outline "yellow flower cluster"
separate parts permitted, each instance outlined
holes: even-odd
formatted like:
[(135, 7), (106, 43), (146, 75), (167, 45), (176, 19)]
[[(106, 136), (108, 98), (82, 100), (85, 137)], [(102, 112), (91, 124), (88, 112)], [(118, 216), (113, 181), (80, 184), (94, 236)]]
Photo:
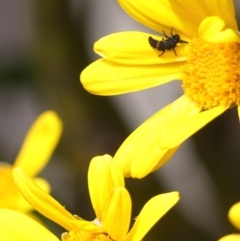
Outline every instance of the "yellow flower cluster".
[[(14, 168), (14, 179), (21, 192), (28, 202), (38, 211), (67, 230), (62, 236), (62, 241), (77, 240), (81, 241), (100, 240), (121, 240), (125, 241), (134, 240), (141, 240), (151, 227), (179, 200), (179, 193), (175, 192), (157, 195), (148, 201), (143, 208), (130, 231), (129, 228), (131, 217), (131, 209), (132, 205), (130, 196), (124, 184), (124, 178), (122, 173), (116, 162), (109, 155), (105, 155), (93, 158), (89, 167), (88, 177), (89, 191), (93, 208), (97, 217), (92, 221), (87, 221), (77, 216), (70, 213), (59, 203), (47, 193), (40, 188), (19, 168)], [(56, 239), (54, 237), (50, 239), (42, 236), (39, 240), (47, 240), (51, 241)], [(7, 229), (7, 223), (0, 221), (2, 228)], [(19, 215), (13, 212), (12, 215)], [(30, 221), (26, 217), (26, 222)], [(35, 236), (34, 240), (38, 240)], [(32, 240), (35, 234), (33, 233)]]
[[(184, 141), (205, 125), (228, 109), (237, 106), (240, 114), (240, 38), (235, 17), (235, 10), (232, 0), (216, 0), (210, 1), (188, 0), (184, 1), (176, 0), (117, 0), (123, 9), (139, 22), (153, 30), (158, 31), (159, 35), (137, 32), (124, 32), (112, 34), (101, 39), (95, 43), (94, 49), (102, 58), (89, 65), (80, 75), (81, 82), (86, 90), (96, 95), (114, 95), (137, 91), (163, 84), (175, 80), (182, 81), (183, 96), (159, 111), (136, 129), (123, 143), (113, 157), (106, 155), (94, 157), (90, 164), (88, 172), (88, 184), (91, 201), (96, 216), (93, 221), (88, 221), (67, 211), (64, 206), (49, 195), (49, 187), (45, 180), (34, 178), (46, 164), (60, 136), (62, 128), (61, 122), (55, 113), (51, 111), (46, 112), (39, 117), (30, 130), (25, 140), (22, 148), (13, 166), (1, 163), (0, 168), (1, 179), (0, 192), (2, 197), (0, 201), (0, 241), (16, 241), (20, 240), (29, 241), (55, 241), (59, 239), (40, 224), (25, 215), (33, 208), (51, 220), (63, 227), (66, 231), (61, 237), (62, 241), (140, 241), (160, 218), (174, 206), (179, 200), (179, 192), (171, 192), (154, 196), (145, 204), (131, 227), (131, 219), (132, 201), (124, 181), (124, 177), (142, 178), (164, 165), (171, 157)], [(240, 230), (240, 203), (233, 205), (228, 216), (235, 226)], [(240, 234), (232, 234), (219, 239), (223, 241), (232, 241), (240, 239)]]
[(61, 121), (54, 111), (47, 111), (41, 114), (30, 129), (25, 139), (22, 147), (13, 166), (11, 166), (5, 163), (1, 163), (1, 180), (0, 191), (1, 195), (0, 206), (0, 241), (17, 241), (21, 240), (28, 241), (55, 241), (59, 239), (39, 223), (39, 220), (30, 211), (34, 209), (55, 222), (67, 230), (61, 237), (62, 241), (66, 241), (117, 240), (126, 241), (141, 240), (157, 221), (170, 209), (179, 201), (179, 195), (177, 192), (166, 193), (155, 196), (146, 203), (129, 231), (131, 216), (132, 204), (130, 195), (125, 187), (123, 172), (115, 160), (109, 155), (100, 156), (93, 158), (89, 166), (88, 179), (90, 198), (97, 217), (92, 221), (87, 221), (79, 217), (68, 212), (64, 207), (48, 194), (50, 188), (47, 182), (42, 178), (32, 178), (37, 175), (47, 163), (60, 137), (62, 130), (62, 125)]

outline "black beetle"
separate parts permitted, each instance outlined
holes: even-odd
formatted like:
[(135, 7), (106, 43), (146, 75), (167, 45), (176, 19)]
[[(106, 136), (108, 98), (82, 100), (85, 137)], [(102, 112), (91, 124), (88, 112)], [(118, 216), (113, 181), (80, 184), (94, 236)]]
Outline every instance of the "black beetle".
[(162, 51), (162, 52), (159, 56), (163, 55), (164, 54), (166, 50), (173, 50), (176, 56), (177, 56), (175, 49), (176, 45), (179, 43), (188, 43), (187, 41), (181, 40), (180, 35), (178, 34), (173, 35), (172, 33), (173, 29), (172, 27), (171, 32), (171, 36), (166, 35), (164, 31), (163, 32), (163, 33), (166, 38), (165, 40), (164, 38), (160, 41), (159, 41), (155, 39), (150, 36), (149, 35), (148, 41), (152, 48), (153, 47), (155, 49)]

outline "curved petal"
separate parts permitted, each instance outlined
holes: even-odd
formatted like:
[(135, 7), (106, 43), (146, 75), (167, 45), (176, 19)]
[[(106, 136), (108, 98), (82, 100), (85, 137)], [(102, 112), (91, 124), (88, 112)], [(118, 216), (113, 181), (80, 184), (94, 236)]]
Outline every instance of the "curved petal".
[(179, 119), (178, 122), (174, 123), (171, 128), (172, 129), (169, 129), (167, 134), (160, 145), (161, 149), (168, 148), (173, 148), (179, 145), (184, 142), (184, 141), (203, 127), (218, 116), (228, 109), (229, 108), (225, 107), (219, 106), (206, 111), (201, 112), (196, 114), (192, 116), (187, 116), (183, 119)]
[(112, 62), (129, 65), (141, 65), (162, 64), (185, 61), (186, 59), (186, 49), (185, 51), (186, 44), (179, 44), (176, 49), (177, 55), (176, 57), (173, 51), (166, 51), (163, 55), (159, 56), (162, 52), (152, 48), (149, 43), (148, 39), (150, 35), (151, 36), (158, 41), (162, 41), (163, 36), (158, 36), (150, 34), (139, 32), (119, 32), (104, 37), (97, 41), (94, 45), (94, 49), (96, 53), (97, 53), (105, 59)]
[[(155, 138), (153, 138), (152, 147), (150, 143), (149, 143), (135, 156), (130, 165), (130, 176), (133, 178), (142, 178), (146, 176), (148, 174), (156, 170), (164, 165), (172, 156), (176, 151), (178, 147), (171, 149), (163, 149), (159, 148), (158, 143), (157, 143)], [(136, 161), (138, 158), (138, 162)]]
[[(184, 0), (186, 1), (178, 0), (169, 0), (170, 4), (171, 2), (172, 11), (178, 16), (180, 20), (188, 23), (183, 25), (184, 26), (188, 29), (188, 25), (194, 23), (193, 27), (199, 25), (201, 21), (205, 18), (209, 16), (218, 16), (222, 18), (226, 22), (229, 27), (234, 29), (234, 31), (238, 29), (235, 16), (235, 12), (234, 5), (232, 0), (215, 0), (211, 1), (205, 0), (200, 1)], [(183, 17), (184, 15), (184, 20), (182, 19)]]
[[(207, 13), (208, 11), (208, 16), (218, 16), (222, 18), (226, 22), (229, 27), (235, 30), (238, 30), (238, 28), (235, 16), (235, 11), (234, 4), (232, 0), (213, 0), (209, 1), (207, 0), (204, 0), (200, 1), (196, 1), (201, 3), (206, 10)], [(188, 3), (194, 1), (188, 0), (187, 1), (183, 1)], [(181, 0), (177, 0), (179, 1)]]
[(136, 65), (123, 65), (110, 62), (103, 59), (101, 59), (94, 62), (84, 69), (80, 76), (81, 81), (85, 89), (91, 93), (99, 95), (114, 95), (126, 93), (141, 90), (159, 85), (164, 84), (173, 80), (181, 78), (181, 71), (180, 67), (182, 62), (169, 64), (157, 65), (144, 66)]
[(28, 241), (59, 241), (59, 239), (52, 233), (44, 227), (32, 219), (27, 216), (20, 213), (16, 211), (8, 209), (0, 209), (0, 240), (3, 241), (21, 241), (19, 240)]
[(229, 234), (231, 235), (227, 235), (218, 240), (219, 241), (239, 241), (240, 239), (240, 234)]
[[(15, 200), (15, 204), (17, 208), (16, 209), (23, 212), (28, 212), (33, 210), (33, 207), (27, 202), (25, 198), (24, 199), (22, 195), (19, 191), (19, 194), (17, 198)], [(50, 193), (51, 188), (49, 183), (44, 179), (40, 178), (33, 178), (34, 183), (44, 191), (48, 193)]]
[[(161, 162), (160, 160), (151, 171), (152, 172), (160, 168), (172, 157), (181, 145), (180, 145), (176, 147), (168, 150), (165, 154), (161, 159)], [(134, 170), (136, 169), (137, 171), (137, 166), (136, 168), (132, 168), (132, 172), (134, 175)], [(134, 176), (136, 176), (135, 174)]]
[(236, 42), (240, 42), (240, 38), (238, 33), (234, 30), (228, 27), (225, 22), (224, 20), (217, 16), (214, 16), (206, 18), (201, 22), (198, 31), (199, 36), (204, 40), (211, 43), (217, 43)]
[(74, 229), (82, 230), (87, 231), (93, 233), (103, 233), (104, 231), (101, 226), (96, 225), (94, 221), (90, 222), (91, 221), (80, 220), (76, 220), (74, 221), (70, 221), (70, 227)]
[(180, 0), (160, 0), (162, 1), (154, 0), (145, 1), (141, 0), (118, 0), (118, 1), (125, 11), (135, 19), (144, 25), (159, 32), (163, 30), (166, 31), (173, 27), (180, 35), (188, 41), (194, 36), (196, 36), (198, 26), (203, 19), (209, 16), (213, 16), (214, 15), (219, 16), (224, 19), (229, 27), (234, 29), (234, 31), (238, 29), (235, 17), (235, 12), (234, 5), (232, 0), (226, 1), (227, 0), (199, 1), (194, 1), (188, 0), (184, 1)]
[(18, 167), (13, 170), (13, 172), (14, 180), (20, 191), (26, 200), (39, 212), (48, 218), (57, 223), (63, 227), (67, 230), (69, 229), (69, 222), (72, 220), (76, 220), (76, 218), (71, 214), (59, 203), (47, 193), (45, 192), (36, 185), (31, 179), (26, 176), (22, 170)]
[(156, 31), (161, 32), (163, 31), (167, 32), (173, 27), (177, 33), (179, 33), (186, 41), (190, 40), (191, 36), (197, 31), (197, 26), (200, 21), (196, 21), (198, 14), (192, 14), (192, 9), (189, 7), (188, 9), (184, 9), (184, 14), (177, 15), (178, 12), (173, 11), (174, 7), (180, 11), (182, 7), (176, 0), (172, 2), (167, 0), (150, 0), (146, 1), (142, 0), (118, 0), (119, 3), (126, 12), (135, 19), (142, 24)]
[(149, 200), (145, 205), (141, 211), (134, 224), (131, 230), (123, 241), (138, 241), (143, 239), (143, 238), (147, 233), (156, 223), (159, 219), (163, 216), (178, 202), (179, 198), (179, 196), (178, 192), (170, 192), (172, 193), (167, 193), (156, 196)]
[(236, 228), (240, 230), (240, 202), (239, 202), (235, 204), (230, 208), (228, 215), (229, 218), (232, 223)]
[(125, 140), (116, 153), (114, 157), (116, 161), (121, 167), (123, 172), (125, 176), (132, 175), (134, 172), (134, 177), (141, 178), (147, 175), (156, 166), (160, 166), (164, 164), (168, 159), (165, 157), (170, 157), (173, 150), (179, 146), (179, 143), (174, 146), (168, 147), (165, 142), (166, 138), (175, 138), (174, 135), (169, 137), (169, 133), (171, 133), (171, 129), (181, 120), (186, 120), (187, 117), (195, 115), (200, 111), (185, 95), (180, 98), (164, 108), (151, 117), (141, 125)]
[(15, 167), (20, 166), (30, 177), (37, 175), (45, 166), (49, 160), (59, 140), (62, 130), (62, 123), (60, 119), (54, 111), (46, 111), (40, 115), (31, 127), (28, 132), (24, 140), (24, 142), (14, 164)]
[(50, 185), (45, 179), (37, 177), (38, 178), (34, 178), (32, 179), (37, 186), (41, 188), (44, 192), (50, 193), (51, 189), (51, 186)]
[(110, 201), (105, 220), (103, 220), (103, 228), (110, 237), (114, 240), (121, 240), (124, 238), (128, 231), (130, 223), (131, 217), (131, 199), (129, 194), (127, 190), (123, 187), (118, 187), (113, 190), (111, 201)]
[(108, 155), (103, 155), (105, 156), (100, 156), (94, 157), (91, 161), (89, 168), (88, 175), (88, 180), (89, 190), (91, 201), (97, 217), (101, 222), (106, 214), (107, 209), (111, 198), (113, 188), (116, 187), (124, 186), (124, 178), (120, 168), (119, 168), (117, 164), (112, 157)]

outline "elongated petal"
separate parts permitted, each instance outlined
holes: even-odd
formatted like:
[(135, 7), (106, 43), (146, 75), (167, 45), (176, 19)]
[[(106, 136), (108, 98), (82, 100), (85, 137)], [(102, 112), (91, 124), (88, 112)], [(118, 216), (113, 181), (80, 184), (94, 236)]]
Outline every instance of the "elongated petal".
[(80, 220), (70, 221), (70, 226), (75, 229), (82, 230), (94, 233), (103, 233), (104, 231), (101, 226), (96, 225), (94, 221), (90, 222), (91, 221)]
[(162, 36), (158, 36), (150, 34), (139, 32), (118, 32), (120, 33), (115, 33), (102, 38), (95, 43), (94, 48), (95, 52), (97, 53), (105, 59), (112, 62), (129, 65), (142, 65), (161, 64), (184, 61), (186, 60), (186, 52), (185, 50), (186, 44), (179, 44), (176, 49), (177, 57), (173, 51), (166, 51), (163, 55), (159, 56), (162, 52), (151, 47), (148, 41), (149, 36), (151, 36), (158, 41), (162, 41)]
[(219, 16), (224, 19), (229, 27), (238, 30), (237, 25), (235, 17), (235, 12), (234, 5), (232, 0), (226, 1), (227, 0), (200, 1), (196, 1), (188, 0), (184, 1), (180, 0), (160, 0), (162, 1), (154, 0), (145, 1), (139, 0), (118, 0), (118, 1), (125, 11), (131, 15), (135, 19), (144, 25), (159, 32), (163, 30), (166, 31), (174, 27), (175, 31), (188, 41), (194, 36), (196, 36), (198, 26), (203, 19), (209, 16)]
[[(237, 24), (236, 19), (234, 4), (232, 0), (214, 0), (210, 1), (206, 0), (200, 1), (194, 1), (188, 0), (183, 2), (186, 4), (188, 4), (194, 2), (199, 2), (203, 7), (208, 14), (208, 16), (218, 16), (222, 18), (226, 22), (229, 27), (235, 29), (233, 30), (237, 30), (238, 28)], [(176, 1), (180, 1), (182, 0), (178, 0)]]
[[(176, 147), (168, 150), (165, 154), (161, 159), (161, 161), (157, 163), (157, 165), (150, 171), (152, 172), (158, 169), (162, 166), (171, 158), (181, 145), (180, 145)], [(137, 166), (136, 168), (132, 168), (132, 173), (134, 174), (134, 170), (136, 169), (137, 171)], [(135, 177), (136, 175), (136, 174), (134, 175)], [(136, 164), (135, 162), (134, 164)]]
[[(32, 211), (33, 208), (26, 200), (21, 194), (20, 192), (19, 194), (15, 199), (15, 209), (22, 212), (27, 212)], [(34, 183), (38, 185), (42, 190), (48, 193), (49, 193), (51, 188), (50, 187), (49, 183), (44, 179), (40, 178), (33, 178)], [(18, 188), (16, 187), (15, 187), (16, 189)], [(18, 191), (17, 189), (16, 191)]]
[(105, 59), (101, 59), (94, 62), (84, 69), (80, 76), (81, 81), (85, 89), (90, 92), (94, 94), (101, 95), (114, 95), (126, 93), (141, 90), (163, 84), (181, 77), (180, 62), (168, 64), (143, 66), (139, 65), (124, 65), (118, 64), (104, 60)]
[(20, 213), (16, 211), (8, 209), (0, 209), (0, 240), (3, 241), (60, 241), (57, 237), (44, 227), (32, 219), (27, 216)]
[(208, 42), (215, 43), (238, 42), (240, 42), (240, 39), (238, 33), (236, 32), (237, 31), (232, 29), (227, 26), (225, 21), (219, 17), (217, 16), (213, 16), (211, 17), (205, 18), (201, 23), (199, 27), (198, 32), (199, 36), (204, 40)]
[(196, 132), (211, 121), (228, 109), (229, 108), (225, 107), (220, 106), (197, 114), (192, 116), (188, 116), (185, 118), (180, 120), (172, 126), (172, 128), (168, 130), (168, 134), (160, 145), (161, 148), (173, 148), (179, 145)]
[[(186, 96), (182, 96), (177, 100), (163, 109), (161, 110), (151, 117), (133, 132), (124, 142), (120, 147), (116, 153), (114, 158), (121, 167), (124, 174), (127, 176), (131, 175), (133, 177), (141, 178), (145, 176), (155, 168), (155, 166), (160, 166), (164, 164), (172, 155), (179, 145), (179, 142), (176, 146), (169, 148), (165, 144), (165, 139), (168, 138), (169, 133), (174, 126), (180, 121), (185, 119), (190, 116), (196, 115), (200, 111)], [(161, 148), (162, 145), (165, 148)]]
[(120, 187), (120, 186), (124, 187), (124, 178), (120, 168), (119, 168), (117, 164), (112, 157), (108, 155), (98, 156), (92, 159), (89, 167), (88, 176), (89, 194), (90, 192), (91, 201), (97, 217), (101, 222), (106, 214), (107, 209), (111, 198), (113, 188), (116, 187)]
[(189, 40), (190, 36), (194, 35), (194, 30), (197, 31), (197, 24), (199, 23), (197, 14), (194, 14), (190, 19), (190, 12), (192, 15), (192, 9), (184, 9), (184, 13), (178, 16), (174, 10), (173, 12), (174, 7), (180, 10), (182, 8), (181, 4), (175, 4), (176, 1), (160, 0), (162, 1), (156, 0), (150, 0), (146, 1), (140, 0), (118, 0), (119, 3), (127, 13), (142, 24), (156, 31), (161, 32), (164, 30), (165, 32), (169, 31), (174, 26), (175, 31), (183, 35), (183, 39)]
[(13, 173), (15, 182), (25, 199), (39, 212), (48, 218), (59, 224), (67, 230), (69, 229), (69, 222), (72, 220), (76, 220), (76, 218), (71, 214), (59, 203), (47, 193), (45, 192), (36, 185), (31, 179), (26, 176), (22, 170), (18, 167), (13, 170)]
[(143, 238), (147, 233), (156, 223), (159, 219), (163, 216), (178, 202), (179, 198), (179, 194), (176, 192), (172, 192), (170, 193), (162, 194), (154, 197), (147, 202), (141, 211), (128, 235), (122, 240), (125, 241), (138, 241), (143, 239)]
[(40, 115), (31, 127), (26, 136), (24, 142), (18, 155), (15, 161), (14, 166), (19, 166), (30, 176), (35, 176), (44, 168), (46, 164), (49, 160), (57, 144), (61, 134), (62, 130), (62, 123), (56, 113), (52, 111), (47, 111)]
[(129, 194), (127, 190), (123, 187), (119, 187), (114, 189), (112, 197), (110, 202), (105, 220), (103, 220), (103, 228), (110, 236), (113, 240), (122, 240), (126, 235), (128, 231), (130, 223), (131, 213), (131, 199)]
[(126, 177), (130, 176), (134, 178), (142, 178), (148, 174), (158, 169), (164, 165), (173, 155), (177, 150), (178, 150), (179, 146), (169, 149), (161, 149), (155, 141), (152, 148), (150, 144), (150, 143), (144, 147), (145, 148), (141, 151), (142, 159), (139, 155), (139, 159), (137, 163), (136, 159), (137, 160), (135, 157), (131, 163), (130, 168), (130, 172)]
[[(211, 1), (205, 0), (200, 1), (184, 0), (186, 1), (178, 0), (169, 0), (170, 4), (171, 3), (172, 10), (179, 18), (182, 22), (184, 17), (184, 21), (194, 22), (199, 24), (203, 19), (209, 16), (218, 16), (225, 20), (228, 26), (236, 30), (238, 29), (237, 26), (235, 15), (235, 11), (234, 7), (233, 2), (232, 0), (215, 0)], [(184, 25), (187, 29), (188, 25)]]
[(219, 241), (239, 241), (240, 239), (240, 234), (229, 234), (231, 235), (227, 235), (218, 240)]
[(228, 216), (233, 225), (240, 230), (240, 202), (239, 202), (235, 204), (234, 204), (229, 211)]
[(32, 179), (37, 186), (38, 186), (44, 191), (48, 193), (50, 193), (51, 189), (51, 186), (50, 185), (45, 179), (37, 177), (38, 178), (34, 178)]

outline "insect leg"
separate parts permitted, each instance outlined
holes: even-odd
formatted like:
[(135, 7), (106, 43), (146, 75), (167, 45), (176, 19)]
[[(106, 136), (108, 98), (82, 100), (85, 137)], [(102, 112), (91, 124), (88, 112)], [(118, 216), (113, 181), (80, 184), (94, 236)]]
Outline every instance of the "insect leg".
[(165, 48), (160, 55), (159, 56), (159, 57), (163, 55), (165, 52)]
[(173, 49), (172, 47), (173, 52), (174, 50), (175, 56), (177, 56), (177, 54), (174, 47)]
[(180, 39), (179, 43), (189, 43), (187, 41), (181, 40)]
[(169, 38), (169, 36), (164, 33), (166, 32), (162, 31), (164, 35), (168, 40)]

